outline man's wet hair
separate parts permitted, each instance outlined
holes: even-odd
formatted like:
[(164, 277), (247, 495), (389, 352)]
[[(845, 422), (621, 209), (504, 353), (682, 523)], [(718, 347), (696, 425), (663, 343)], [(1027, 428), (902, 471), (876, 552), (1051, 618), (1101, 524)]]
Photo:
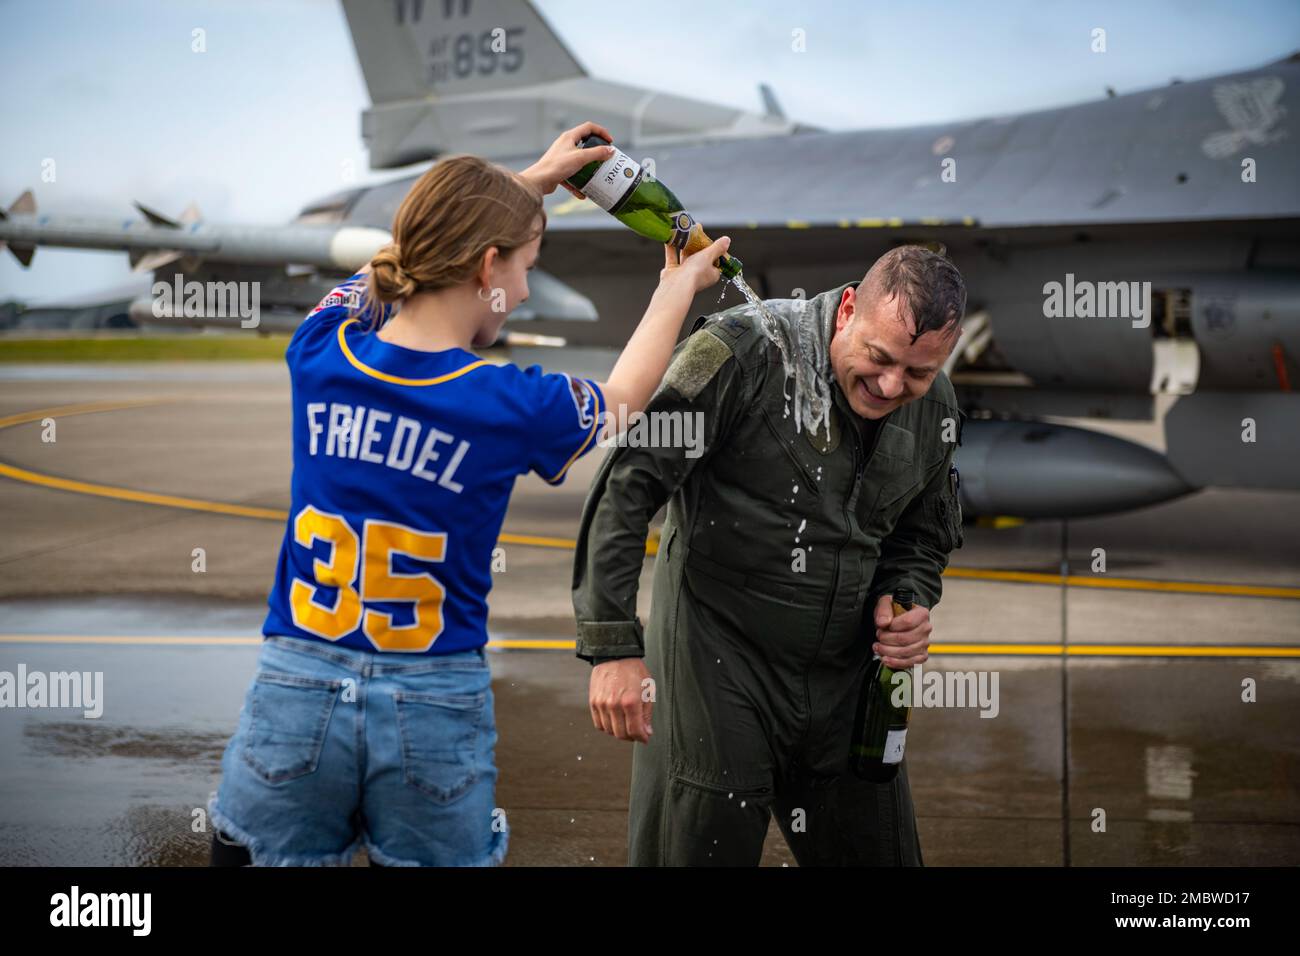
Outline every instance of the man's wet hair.
[(912, 337), (912, 345), (925, 332), (951, 332), (958, 328), (965, 312), (967, 297), (966, 289), (960, 272), (944, 253), (921, 245), (902, 245), (888, 251), (875, 262), (860, 285), (859, 295), (888, 298), (896, 297), (900, 320), (904, 318), (904, 308), (915, 322), (916, 332)]

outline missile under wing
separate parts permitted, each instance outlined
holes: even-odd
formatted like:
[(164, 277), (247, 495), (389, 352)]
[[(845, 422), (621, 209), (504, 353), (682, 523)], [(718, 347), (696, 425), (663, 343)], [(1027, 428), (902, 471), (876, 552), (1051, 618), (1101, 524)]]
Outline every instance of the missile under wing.
[[(263, 331), (291, 331), (337, 280), (358, 270), (392, 237), (386, 229), (350, 225), (326, 214), (309, 214), (288, 225), (219, 224), (205, 221), (193, 205), (175, 219), (136, 202), (141, 218), (115, 219), (39, 214), (32, 192), (26, 190), (0, 217), (0, 250), (6, 246), (25, 267), (31, 266), (37, 245), (126, 251), (135, 272), (153, 271), (158, 281), (170, 286), (181, 275), (181, 282), (221, 285), (253, 283), (257, 284), (260, 317), (255, 326)], [(597, 312), (587, 298), (553, 276), (536, 271), (528, 301), (510, 315), (510, 320), (595, 321)], [(125, 313), (137, 324), (247, 325), (245, 317), (219, 312), (175, 313), (171, 308), (159, 309), (145, 296), (131, 301)]]

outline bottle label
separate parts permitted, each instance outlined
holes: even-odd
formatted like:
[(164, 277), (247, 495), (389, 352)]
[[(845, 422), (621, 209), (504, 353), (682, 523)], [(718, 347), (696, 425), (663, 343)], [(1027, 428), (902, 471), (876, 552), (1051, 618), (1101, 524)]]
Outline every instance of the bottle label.
[(882, 760), (883, 764), (897, 764), (902, 761), (904, 753), (906, 729), (888, 731)]
[(640, 183), (642, 176), (642, 167), (623, 152), (617, 150), (614, 155), (599, 166), (588, 182), (582, 188), (582, 192), (605, 211), (616, 212), (619, 205)]
[(696, 222), (691, 215), (682, 209), (671, 214), (672, 235), (668, 242), (677, 250), (685, 250)]

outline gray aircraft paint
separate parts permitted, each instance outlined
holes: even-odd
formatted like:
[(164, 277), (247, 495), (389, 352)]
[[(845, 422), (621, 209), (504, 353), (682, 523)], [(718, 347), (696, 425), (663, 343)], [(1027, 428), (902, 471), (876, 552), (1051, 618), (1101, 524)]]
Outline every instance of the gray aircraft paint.
[(597, 116), (620, 143), (636, 146), (686, 137), (748, 137), (786, 133), (799, 128), (773, 110), (760, 114), (592, 78), (532, 5), (522, 0), (409, 0), (378, 6), (366, 0), (343, 0), (343, 6), (373, 104), (362, 115), (362, 131), (374, 169), (394, 168), (449, 153), (469, 151), (488, 156), (537, 156), (562, 131)]

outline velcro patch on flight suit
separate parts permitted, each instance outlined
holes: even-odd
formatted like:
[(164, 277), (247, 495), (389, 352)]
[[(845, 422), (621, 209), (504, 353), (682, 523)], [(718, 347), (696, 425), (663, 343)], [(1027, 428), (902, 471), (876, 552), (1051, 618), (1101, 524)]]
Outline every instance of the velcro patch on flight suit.
[(829, 415), (824, 425), (814, 432), (810, 429), (805, 429), (805, 435), (809, 444), (822, 455), (828, 455), (832, 453), (838, 448), (841, 438), (841, 431), (840, 412), (832, 405)]
[(694, 400), (732, 355), (730, 348), (715, 336), (706, 331), (699, 331), (690, 337), (665, 374), (664, 385), (670, 386), (687, 400)]

